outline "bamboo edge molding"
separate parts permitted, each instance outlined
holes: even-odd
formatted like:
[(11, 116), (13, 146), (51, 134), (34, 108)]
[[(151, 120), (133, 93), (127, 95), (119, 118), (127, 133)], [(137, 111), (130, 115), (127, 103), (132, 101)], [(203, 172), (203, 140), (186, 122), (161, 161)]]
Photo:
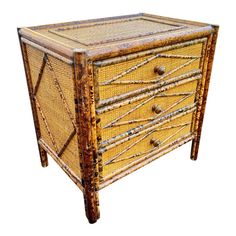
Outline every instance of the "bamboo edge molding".
[(144, 13), (139, 14), (40, 26), (19, 28), (18, 32), (24, 65), (41, 163), (43, 167), (48, 166), (48, 153), (83, 192), (86, 215), (90, 223), (95, 223), (100, 216), (99, 205), (99, 190), (107, 186), (169, 152), (192, 140), (191, 159), (197, 160), (204, 115), (218, 31), (218, 26), (208, 24), (157, 16)]

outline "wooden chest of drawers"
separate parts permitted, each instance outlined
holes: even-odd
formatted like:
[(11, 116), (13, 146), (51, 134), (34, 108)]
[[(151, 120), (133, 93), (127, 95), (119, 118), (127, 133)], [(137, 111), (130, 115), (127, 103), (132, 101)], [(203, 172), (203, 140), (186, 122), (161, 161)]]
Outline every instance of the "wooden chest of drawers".
[(98, 191), (124, 176), (182, 145), (192, 140), (191, 159), (196, 160), (197, 156), (214, 52), (218, 30), (217, 26), (156, 16), (142, 13), (142, 14), (32, 27), (18, 29), (32, 108), (41, 162), (44, 167), (48, 165), (47, 153), (54, 159), (83, 192), (84, 196), (86, 213), (90, 223), (94, 223), (99, 217), (99, 206)]

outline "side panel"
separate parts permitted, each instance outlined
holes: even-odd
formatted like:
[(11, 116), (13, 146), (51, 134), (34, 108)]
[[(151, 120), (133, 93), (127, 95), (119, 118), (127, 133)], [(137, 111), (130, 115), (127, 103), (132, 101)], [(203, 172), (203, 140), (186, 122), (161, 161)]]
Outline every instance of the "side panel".
[(34, 44), (26, 43), (23, 38), (21, 43), (24, 61), (26, 66), (28, 86), (35, 119), (34, 120), (36, 128), (37, 138), (40, 150), (47, 151), (81, 189), (81, 173), (80, 168), (79, 153), (77, 130), (75, 123), (74, 85), (74, 69), (72, 63), (66, 63), (67, 59), (64, 62), (61, 57), (57, 57), (52, 53), (40, 50), (40, 47), (34, 47)]

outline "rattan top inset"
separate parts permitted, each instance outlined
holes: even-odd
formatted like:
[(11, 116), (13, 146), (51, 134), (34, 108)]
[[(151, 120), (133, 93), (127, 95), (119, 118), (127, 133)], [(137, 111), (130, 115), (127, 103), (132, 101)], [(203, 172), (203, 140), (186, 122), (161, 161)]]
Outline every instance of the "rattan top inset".
[(156, 20), (147, 19), (139, 17), (141, 18), (127, 19), (121, 19), (114, 21), (101, 22), (93, 24), (87, 25), (76, 24), (71, 26), (65, 27), (59, 27), (55, 29), (49, 30), (51, 32), (55, 34), (60, 36), (82, 44), (87, 46), (91, 46), (99, 44), (103, 44), (123, 40), (132, 39), (143, 36), (147, 36), (159, 33), (162, 33), (175, 30), (179, 28), (184, 28), (185, 26), (174, 24), (161, 23)]

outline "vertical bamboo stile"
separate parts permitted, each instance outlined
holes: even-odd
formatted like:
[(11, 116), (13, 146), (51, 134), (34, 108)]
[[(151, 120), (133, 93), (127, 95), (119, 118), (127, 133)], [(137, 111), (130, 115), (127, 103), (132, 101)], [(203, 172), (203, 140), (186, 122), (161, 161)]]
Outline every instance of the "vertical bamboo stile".
[(98, 193), (99, 183), (98, 162), (98, 158), (96, 150), (97, 149), (96, 130), (95, 107), (94, 91), (93, 82), (93, 75), (92, 64), (87, 59), (85, 51), (75, 51), (74, 54), (75, 82), (75, 90), (77, 98), (75, 98), (76, 110), (76, 122), (78, 126), (79, 131), (80, 159), (81, 166), (82, 184), (84, 188), (83, 195), (84, 193), (85, 208), (87, 217), (90, 223), (95, 223), (100, 216), (99, 207), (99, 200)]
[(198, 100), (199, 100), (195, 118), (194, 131), (195, 129), (195, 137), (192, 142), (191, 153), (191, 159), (193, 160), (197, 160), (198, 153), (200, 141), (203, 122), (205, 112), (207, 97), (209, 87), (210, 79), (212, 68), (213, 61), (215, 50), (216, 42), (218, 34), (219, 27), (215, 25), (215, 32), (209, 35), (206, 51), (206, 58), (203, 67), (203, 76), (204, 80), (203, 80), (199, 90), (198, 89), (199, 95)]
[(31, 77), (30, 72), (28, 58), (26, 48), (26, 46), (24, 42), (22, 42), (21, 37), (19, 33), (19, 29), (18, 28), (18, 33), (21, 49), (24, 66), (27, 84), (28, 90), (31, 106), (32, 113), (34, 122), (35, 130), (37, 141), (38, 148), (41, 162), (42, 167), (47, 167), (48, 165), (48, 161), (47, 152), (42, 148), (38, 142), (41, 136), (39, 124), (36, 107), (36, 104), (33, 93), (34, 91)]

